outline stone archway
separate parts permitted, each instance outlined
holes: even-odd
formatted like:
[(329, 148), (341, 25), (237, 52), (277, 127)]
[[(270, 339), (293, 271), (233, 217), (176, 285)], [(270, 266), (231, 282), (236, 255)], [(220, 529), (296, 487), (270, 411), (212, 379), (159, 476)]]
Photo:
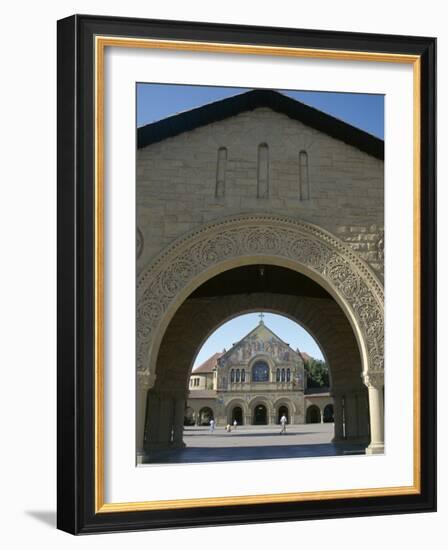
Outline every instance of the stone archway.
[(187, 407), (185, 408), (184, 419), (184, 426), (194, 426), (196, 422), (196, 417), (194, 409), (191, 407)]
[(291, 421), (290, 414), (288, 406), (284, 405), (282, 405), (278, 408), (277, 417), (277, 424), (281, 424), (280, 423), (282, 416), (285, 416), (289, 424)]
[(296, 413), (296, 408), (292, 401), (284, 397), (280, 397), (277, 401), (274, 402), (275, 418), (275, 423), (280, 425), (280, 420), (283, 415), (285, 415), (289, 424), (295, 423)]
[(334, 422), (334, 408), (332, 404), (327, 404), (324, 409), (323, 414), (323, 422), (326, 423), (330, 423)]
[(252, 424), (255, 425), (267, 425), (268, 423), (268, 410), (266, 405), (262, 403), (258, 403), (260, 404), (256, 404), (253, 408), (252, 417)]
[(213, 411), (210, 407), (207, 406), (203, 407), (199, 410), (198, 420), (198, 424), (202, 426), (207, 426), (209, 425), (211, 420), (214, 419), (214, 415)]
[(237, 425), (242, 425), (244, 424), (243, 415), (243, 411), (242, 407), (238, 406), (234, 406), (232, 410), (231, 417), (231, 422), (229, 422), (233, 425), (236, 420)]
[[(169, 324), (176, 312), (190, 294), (203, 283), (220, 273), (238, 266), (256, 264), (279, 265), (303, 274), (324, 287), (342, 309), (351, 326), (359, 348), (364, 382), (368, 386), (371, 418), (371, 451), (382, 451), (383, 443), (382, 388), (383, 384), (383, 330), (384, 324), (383, 301), (383, 288), (371, 269), (349, 248), (328, 232), (310, 224), (281, 217), (265, 215), (251, 215), (227, 219), (207, 225), (174, 242), (140, 275), (137, 287), (137, 362), (139, 395), (137, 400), (140, 404), (138, 412), (139, 424), (138, 431), (142, 435), (147, 391), (156, 384), (157, 377), (156, 366), (162, 339)], [(185, 400), (185, 394), (168, 396), (174, 402)], [(338, 407), (335, 401), (335, 418), (338, 418)]]
[(306, 413), (306, 421), (308, 424), (311, 423), (321, 423), (321, 412), (318, 406), (313, 404), (308, 407)]
[(250, 412), (246, 402), (240, 399), (233, 399), (225, 405), (226, 413), (226, 419), (227, 423), (232, 425), (236, 418), (238, 425), (242, 425), (246, 423)]

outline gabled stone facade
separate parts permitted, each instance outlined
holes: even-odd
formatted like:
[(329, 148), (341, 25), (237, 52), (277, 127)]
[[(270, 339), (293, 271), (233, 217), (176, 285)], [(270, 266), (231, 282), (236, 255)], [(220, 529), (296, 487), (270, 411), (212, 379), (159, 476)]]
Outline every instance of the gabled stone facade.
[[(384, 161), (376, 151), (360, 150), (364, 141), (373, 141), (372, 150), (382, 141), (346, 125), (347, 136), (331, 136), (339, 121), (271, 91), (276, 103), (291, 102), (293, 107), (280, 108), (273, 106), (269, 95), (253, 108), (251, 101), (261, 91), (252, 91), (190, 112), (191, 119), (210, 117), (210, 122), (203, 125), (199, 122), (191, 129), (186, 125), (185, 130), (158, 141), (162, 132), (156, 123), (148, 126), (146, 131), (154, 136), (148, 146), (142, 139), (137, 152), (137, 192), (139, 239), (145, 241), (137, 264), (138, 272), (165, 247), (182, 235), (218, 218), (263, 211), (312, 223), (333, 233), (359, 254), (375, 271), (379, 277), (383, 277), (384, 187)], [(287, 110), (304, 109), (315, 111), (319, 120), (331, 119), (326, 130), (333, 128), (329, 133), (310, 126)], [(213, 116), (203, 113), (207, 108), (227, 112), (234, 116)], [(231, 102), (249, 102), (246, 110), (233, 108)], [(182, 127), (182, 114), (174, 117), (173, 128)], [(350, 137), (350, 132), (355, 132), (355, 137)]]
[[(221, 354), (216, 354), (191, 374), (189, 387), (190, 391), (187, 406), (186, 424), (207, 424), (212, 416), (219, 425), (232, 424), (236, 420), (239, 425), (268, 424), (278, 424), (283, 413), (287, 418), (288, 423), (299, 424), (306, 422), (305, 396), (306, 382), (303, 357), (299, 351), (292, 349), (261, 321), (254, 329), (230, 349)], [(325, 405), (333, 403), (328, 394), (321, 394), (320, 400), (324, 399)]]

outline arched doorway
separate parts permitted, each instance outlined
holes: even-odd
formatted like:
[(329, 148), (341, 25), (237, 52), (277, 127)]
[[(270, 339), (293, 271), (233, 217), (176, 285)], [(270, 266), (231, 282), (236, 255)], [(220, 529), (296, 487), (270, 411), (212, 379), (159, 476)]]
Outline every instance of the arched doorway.
[(232, 425), (235, 420), (239, 426), (244, 424), (243, 423), (243, 412), (241, 407), (239, 406), (235, 406), (232, 410), (232, 417), (231, 421)]
[[(263, 277), (273, 282), (264, 285), (266, 292), (250, 292), (250, 287), (234, 288), (233, 285), (259, 277), (260, 266), (248, 266), (226, 271), (200, 286), (181, 306), (167, 329), (159, 355), (159, 367), (157, 383), (167, 395), (167, 389), (173, 387), (174, 372), (176, 368), (180, 388), (184, 376), (189, 376), (195, 356), (209, 335), (225, 322), (244, 313), (261, 311), (281, 314), (302, 325), (316, 340), (330, 368), (334, 398), (335, 392), (343, 390), (343, 403), (345, 418), (354, 414), (353, 422), (347, 426), (354, 439), (368, 442), (368, 409), (353, 406), (357, 398), (367, 401), (367, 390), (361, 383), (361, 364), (358, 347), (349, 323), (340, 308), (322, 288), (305, 277), (285, 269), (267, 265), (263, 269)], [(253, 369), (263, 351), (255, 350), (246, 370), (248, 384), (253, 385), (252, 390), (265, 389), (266, 384), (277, 384), (275, 376), (270, 375), (266, 382), (266, 373), (261, 370), (255, 374), (256, 381), (252, 381)], [(213, 410), (218, 424), (232, 423), (232, 403), (227, 411), (223, 406)], [(278, 406), (287, 404), (280, 399), (268, 412), (267, 424), (276, 423), (278, 419)], [(301, 422), (306, 421), (306, 414), (296, 412), (288, 405), (289, 421)], [(244, 424), (253, 424), (253, 406), (247, 410), (243, 405)], [(294, 377), (294, 387), (303, 387), (305, 379)], [(224, 382), (223, 377), (216, 371), (216, 383), (220, 388)], [(220, 289), (225, 289), (233, 294), (219, 295)], [(335, 423), (335, 442), (341, 432), (337, 432)], [(185, 399), (185, 394), (179, 393), (179, 400)], [(341, 437), (347, 439), (345, 430)], [(232, 380), (228, 372), (228, 384)]]
[(320, 423), (321, 421), (321, 413), (319, 407), (315, 405), (310, 405), (307, 410), (306, 415), (306, 422), (309, 423)]
[(326, 423), (330, 423), (334, 422), (334, 408), (332, 404), (329, 404), (325, 406), (323, 414), (323, 422)]
[(187, 407), (185, 408), (184, 421), (184, 426), (194, 426), (195, 424), (195, 413), (193, 408), (191, 407)]
[(277, 423), (280, 424), (280, 419), (284, 416), (286, 417), (288, 425), (290, 422), (289, 411), (287, 406), (285, 405), (283, 405), (279, 407), (277, 417)]
[(198, 424), (201, 426), (205, 426), (210, 424), (210, 419), (211, 421), (214, 417), (212, 409), (208, 407), (203, 407), (199, 412), (199, 419)]
[[(139, 278), (137, 292), (137, 352), (139, 396), (138, 434), (140, 443), (143, 439), (142, 420), (147, 409), (146, 439), (147, 447), (151, 446), (151, 432), (157, 439), (156, 444), (179, 445), (182, 441), (182, 429), (177, 426), (178, 411), (183, 410), (186, 396), (184, 388), (197, 350), (209, 333), (226, 320), (243, 312), (264, 310), (283, 314), (305, 325), (325, 352), (331, 372), (333, 399), (343, 398), (344, 416), (338, 413), (335, 427), (350, 415), (356, 416), (367, 407), (354, 408), (358, 398), (371, 400), (370, 413), (375, 415), (371, 433), (371, 452), (383, 452), (382, 386), (383, 382), (383, 288), (372, 270), (344, 243), (326, 231), (304, 222), (275, 216), (253, 215), (236, 217), (206, 225), (172, 244)], [(363, 438), (367, 433), (368, 418), (361, 417), (345, 423), (351, 437)], [(165, 407), (171, 408), (172, 425), (164, 427), (164, 440), (160, 440), (162, 432), (152, 422)], [(179, 380), (179, 386), (173, 389), (173, 380)], [(362, 377), (369, 390), (361, 383)]]
[(259, 404), (254, 407), (253, 412), (253, 424), (256, 425), (265, 425), (268, 423), (268, 419), (267, 410), (266, 406), (262, 404)]

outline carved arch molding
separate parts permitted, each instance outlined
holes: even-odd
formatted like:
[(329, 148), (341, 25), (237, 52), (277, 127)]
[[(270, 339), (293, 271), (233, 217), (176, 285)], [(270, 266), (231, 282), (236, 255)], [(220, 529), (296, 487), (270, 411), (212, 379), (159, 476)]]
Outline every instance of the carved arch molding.
[(175, 306), (182, 302), (187, 288), (191, 291), (203, 281), (204, 276), (208, 271), (215, 273), (220, 264), (230, 265), (233, 260), (237, 265), (242, 265), (247, 257), (253, 264), (258, 256), (261, 264), (266, 260), (292, 266), (310, 276), (327, 289), (344, 309), (352, 324), (360, 344), (364, 376), (382, 378), (384, 366), (384, 293), (383, 286), (369, 266), (350, 248), (330, 233), (314, 225), (284, 217), (265, 215), (249, 215), (229, 218), (205, 225), (174, 242), (152, 261), (149, 267), (140, 274), (137, 284), (137, 367), (140, 381), (150, 376), (151, 357), (155, 350), (158, 334)]

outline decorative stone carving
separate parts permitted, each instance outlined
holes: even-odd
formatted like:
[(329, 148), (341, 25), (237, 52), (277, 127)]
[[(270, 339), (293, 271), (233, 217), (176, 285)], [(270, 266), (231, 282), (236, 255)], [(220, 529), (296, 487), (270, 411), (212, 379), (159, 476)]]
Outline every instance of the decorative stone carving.
[(138, 388), (142, 391), (146, 391), (150, 389), (154, 380), (155, 377), (150, 377), (143, 371), (138, 369), (137, 374), (137, 384)]
[(155, 335), (168, 309), (179, 301), (179, 296), (186, 286), (194, 284), (195, 279), (226, 261), (258, 257), (269, 257), (275, 262), (276, 258), (290, 261), (315, 273), (348, 307), (359, 328), (368, 356), (368, 364), (364, 366), (364, 370), (382, 371), (384, 361), (384, 297), (383, 286), (369, 266), (348, 246), (328, 232), (310, 224), (274, 215), (250, 215), (230, 218), (206, 225), (176, 241), (161, 253), (139, 277), (137, 285), (137, 367), (141, 374), (149, 374), (150, 356)]
[(362, 378), (366, 386), (372, 388), (381, 389), (384, 385), (384, 371), (375, 371), (377, 372), (373, 371), (373, 370), (363, 374)]
[(377, 250), (377, 256), (379, 261), (383, 262), (384, 260), (384, 232), (380, 232), (377, 242), (376, 246)]

